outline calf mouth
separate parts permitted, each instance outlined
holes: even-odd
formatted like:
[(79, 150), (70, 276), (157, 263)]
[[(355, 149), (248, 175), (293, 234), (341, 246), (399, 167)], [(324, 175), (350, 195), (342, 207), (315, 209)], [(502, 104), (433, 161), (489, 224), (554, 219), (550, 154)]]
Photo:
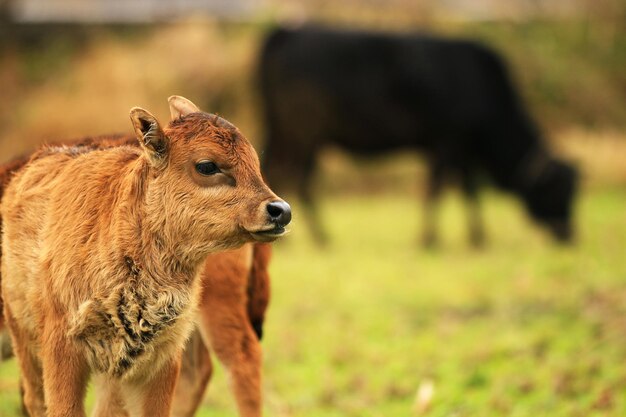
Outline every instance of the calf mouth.
[(275, 224), (272, 228), (255, 231), (248, 231), (253, 238), (258, 241), (265, 242), (270, 242), (275, 240), (285, 235), (287, 231), (284, 226), (282, 226)]

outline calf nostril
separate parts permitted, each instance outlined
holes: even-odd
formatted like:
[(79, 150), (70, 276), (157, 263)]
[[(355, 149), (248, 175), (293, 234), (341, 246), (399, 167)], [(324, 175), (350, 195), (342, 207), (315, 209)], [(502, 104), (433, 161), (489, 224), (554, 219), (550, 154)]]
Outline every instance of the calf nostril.
[(269, 203), (267, 206), (267, 210), (271, 218), (276, 218), (283, 214), (283, 210), (282, 206), (276, 203)]
[(290, 205), (283, 201), (275, 201), (267, 204), (267, 211), (271, 220), (277, 223), (278, 225), (283, 226), (287, 225), (291, 220), (291, 210)]

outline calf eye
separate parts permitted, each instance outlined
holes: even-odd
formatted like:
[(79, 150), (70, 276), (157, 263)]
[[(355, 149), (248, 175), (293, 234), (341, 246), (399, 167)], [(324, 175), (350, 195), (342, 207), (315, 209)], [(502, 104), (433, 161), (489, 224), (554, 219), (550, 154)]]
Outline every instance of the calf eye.
[(208, 161), (201, 161), (197, 163), (196, 162), (195, 168), (198, 173), (202, 175), (208, 176), (213, 175), (220, 172), (219, 168), (218, 167), (214, 162)]

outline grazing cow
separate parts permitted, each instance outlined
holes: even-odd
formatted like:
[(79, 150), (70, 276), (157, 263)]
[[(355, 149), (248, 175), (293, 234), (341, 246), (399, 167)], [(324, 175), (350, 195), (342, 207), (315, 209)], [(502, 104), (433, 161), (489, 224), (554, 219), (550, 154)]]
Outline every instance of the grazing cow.
[[(180, 377), (177, 384), (173, 404), (173, 415), (177, 417), (193, 416), (199, 406), (212, 373), (212, 368), (208, 348), (212, 349), (229, 372), (233, 391), (242, 417), (260, 416), (262, 407), (261, 394), (261, 349), (259, 341), (262, 337), (265, 312), (269, 299), (269, 283), (268, 266), (271, 255), (271, 246), (266, 243), (248, 243), (238, 249), (209, 255), (201, 275), (202, 292), (199, 310), (201, 320), (196, 324), (200, 331), (196, 331), (185, 346)], [(135, 137), (117, 135), (81, 139), (57, 145), (91, 147), (95, 150), (118, 146), (140, 146)], [(3, 196), (5, 187), (16, 172), (27, 164), (31, 156), (23, 156), (0, 166), (0, 200)], [(112, 401), (106, 415), (123, 415), (123, 406), (120, 401)], [(2, 348), (8, 352), (1, 357), (10, 357), (10, 345), (3, 344)], [(0, 329), (2, 329), (2, 300), (0, 296)], [(104, 402), (100, 400), (99, 405), (104, 406)]]
[(311, 181), (319, 151), (331, 143), (356, 154), (375, 155), (394, 150), (411, 149), (423, 152), (427, 157), (429, 169), (423, 241), (427, 244), (435, 243), (434, 209), (445, 175), (452, 174), (459, 178), (469, 205), (470, 239), (475, 245), (483, 242), (483, 229), (477, 207), (477, 176), (484, 174), (499, 187), (516, 195), (523, 201), (532, 218), (548, 228), (558, 240), (567, 240), (572, 236), (571, 215), (577, 175), (571, 166), (552, 157), (516, 93), (505, 66), (496, 53), (477, 43), (463, 40), (451, 40), (418, 34), (390, 34), (309, 27), (295, 30), (277, 29), (268, 36), (261, 54), (259, 73), (267, 133), (263, 165), (268, 183), (277, 188), (294, 187), (305, 205), (314, 235), (321, 242), (325, 236), (315, 215)]
[[(201, 280), (196, 279), (209, 253), (235, 248), (252, 241), (270, 242), (281, 236), (291, 217), (290, 208), (263, 183), (254, 149), (232, 124), (216, 116), (202, 112), (184, 97), (170, 97), (171, 123), (164, 129), (145, 109), (131, 109), (131, 119), (141, 148), (126, 146), (101, 149), (85, 146), (42, 148), (7, 185), (1, 204), (3, 224), (2, 249), (2, 292), (5, 318), (22, 372), (25, 407), (31, 416), (84, 416), (83, 398), (90, 373), (97, 372), (106, 402), (107, 394), (120, 394), (130, 415), (169, 416), (184, 341), (193, 328), (196, 307), (201, 295)], [(97, 415), (104, 415), (106, 407), (96, 406)]]

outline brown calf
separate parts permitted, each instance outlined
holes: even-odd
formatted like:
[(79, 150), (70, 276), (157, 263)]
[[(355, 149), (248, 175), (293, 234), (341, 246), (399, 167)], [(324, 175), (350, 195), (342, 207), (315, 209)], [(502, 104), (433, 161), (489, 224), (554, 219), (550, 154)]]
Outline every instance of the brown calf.
[(153, 116), (141, 109), (132, 109), (131, 116), (142, 150), (126, 146), (102, 150), (79, 147), (47, 148), (37, 153), (9, 184), (3, 199), (2, 284), (5, 316), (23, 374), (25, 404), (31, 416), (61, 416), (85, 415), (82, 404), (87, 376), (95, 370), (111, 392), (121, 393), (130, 415), (168, 415), (183, 344), (193, 325), (195, 306), (201, 294), (200, 281), (195, 277), (208, 253), (235, 247), (252, 240), (270, 241), (281, 235), (290, 218), (289, 207), (272, 193), (261, 180), (255, 151), (234, 127), (222, 119), (200, 112), (191, 102), (175, 96), (169, 100), (174, 120), (163, 130)]
[[(187, 343), (183, 357), (181, 372), (173, 402), (173, 415), (177, 417), (193, 416), (201, 401), (212, 372), (208, 346), (212, 346), (218, 357), (228, 371), (241, 416), (261, 416), (261, 348), (259, 342), (270, 290), (269, 285), (268, 265), (271, 254), (271, 245), (257, 242), (244, 245), (241, 249), (209, 255), (202, 272), (203, 292), (199, 308), (201, 317), (206, 318), (196, 325), (203, 326), (201, 335), (197, 330)], [(128, 136), (103, 136), (67, 142), (63, 145), (91, 147), (95, 150), (124, 145), (139, 146), (136, 138)], [(30, 156), (19, 158), (0, 166), (0, 200), (8, 182), (17, 171), (26, 165)], [(0, 331), (2, 328), (2, 301), (0, 297)], [(123, 415), (123, 404), (116, 414)], [(253, 328), (258, 338), (250, 337)]]

